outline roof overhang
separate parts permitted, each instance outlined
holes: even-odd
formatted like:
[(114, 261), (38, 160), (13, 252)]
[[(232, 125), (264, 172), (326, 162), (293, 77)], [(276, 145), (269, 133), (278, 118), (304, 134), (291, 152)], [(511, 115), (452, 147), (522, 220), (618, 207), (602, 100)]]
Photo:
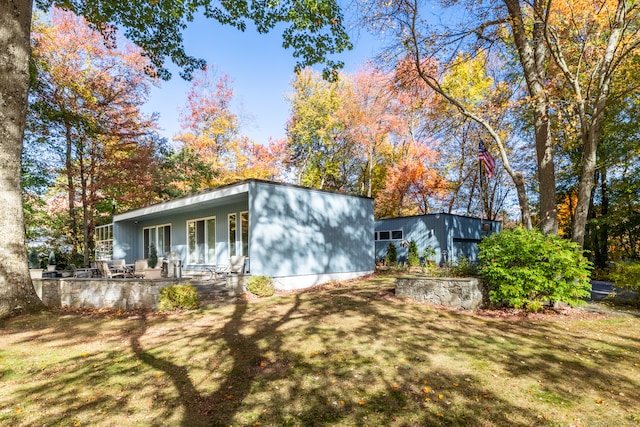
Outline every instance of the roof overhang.
[(237, 184), (204, 191), (195, 194), (133, 210), (120, 214), (114, 215), (113, 222), (119, 222), (151, 219), (169, 214), (177, 214), (198, 209), (198, 206), (210, 205), (214, 204), (218, 205), (222, 205), (236, 202), (245, 198), (249, 191), (249, 182), (242, 182)]

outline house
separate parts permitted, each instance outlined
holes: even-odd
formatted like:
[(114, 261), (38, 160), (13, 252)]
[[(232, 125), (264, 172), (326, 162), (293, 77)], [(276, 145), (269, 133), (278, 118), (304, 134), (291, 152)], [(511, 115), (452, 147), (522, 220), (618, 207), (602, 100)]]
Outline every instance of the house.
[(181, 259), (184, 276), (199, 274), (215, 265), (228, 265), (232, 256), (246, 256), (244, 274), (271, 276), (278, 289), (291, 289), (307, 287), (333, 280), (344, 280), (372, 273), (375, 267), (374, 247), (371, 237), (373, 226), (373, 200), (369, 198), (252, 179), (214, 188), (113, 216), (112, 230), (98, 230), (102, 238), (96, 245), (111, 252), (113, 258), (124, 258), (127, 263), (133, 263), (135, 259), (148, 258), (150, 244), (154, 244), (160, 256), (169, 256), (173, 251)]
[(444, 213), (438, 213), (376, 220), (374, 234), (376, 259), (385, 259), (389, 245), (392, 241), (396, 247), (399, 261), (403, 262), (407, 260), (408, 254), (408, 242), (415, 241), (421, 258), (427, 247), (433, 249), (436, 253), (429, 258), (439, 264), (454, 262), (463, 257), (473, 262), (477, 261), (478, 249), (477, 245), (483, 237), (502, 230), (502, 225), (501, 221), (496, 221)]

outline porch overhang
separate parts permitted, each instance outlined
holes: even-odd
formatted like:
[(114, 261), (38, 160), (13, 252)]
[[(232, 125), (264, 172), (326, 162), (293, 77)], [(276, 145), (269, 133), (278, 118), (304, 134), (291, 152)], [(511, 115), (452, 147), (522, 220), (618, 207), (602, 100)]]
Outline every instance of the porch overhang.
[(144, 219), (149, 220), (169, 214), (178, 214), (184, 212), (192, 211), (199, 206), (203, 206), (222, 205), (234, 203), (247, 197), (249, 190), (249, 182), (240, 183), (203, 191), (190, 195), (126, 212), (121, 214), (114, 215), (113, 222), (130, 222)]

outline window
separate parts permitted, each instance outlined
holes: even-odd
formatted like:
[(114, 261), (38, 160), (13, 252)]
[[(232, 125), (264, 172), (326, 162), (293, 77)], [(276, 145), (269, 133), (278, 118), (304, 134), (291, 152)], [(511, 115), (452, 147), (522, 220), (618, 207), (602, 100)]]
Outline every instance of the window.
[(229, 247), (229, 257), (237, 255), (236, 247), (237, 231), (237, 226), (236, 213), (232, 214), (229, 214), (228, 219), (228, 225)]
[(386, 231), (381, 231), (375, 232), (375, 233), (374, 237), (376, 241), (393, 240), (402, 240), (404, 239), (404, 235), (403, 230), (384, 230)]
[(215, 226), (216, 222), (215, 217), (187, 221), (188, 255), (187, 260), (188, 264), (217, 264), (215, 247), (216, 239), (216, 233)]
[(109, 225), (97, 226), (95, 228), (95, 260), (111, 260), (113, 253), (113, 224), (107, 224)]
[(158, 256), (163, 256), (168, 255), (171, 251), (171, 224), (166, 224), (164, 225), (149, 227), (143, 229), (143, 258), (148, 258), (150, 247), (152, 243), (155, 245)]
[(241, 255), (245, 256), (249, 256), (249, 212), (243, 212), (240, 214), (241, 220), (241, 229), (242, 249), (242, 253)]

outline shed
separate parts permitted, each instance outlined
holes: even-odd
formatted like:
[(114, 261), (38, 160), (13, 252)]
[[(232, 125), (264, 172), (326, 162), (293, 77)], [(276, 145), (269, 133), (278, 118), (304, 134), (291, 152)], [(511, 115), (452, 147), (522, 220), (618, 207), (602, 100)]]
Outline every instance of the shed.
[(396, 246), (399, 262), (407, 261), (408, 253), (408, 243), (412, 240), (416, 242), (420, 257), (428, 246), (436, 252), (430, 259), (440, 265), (449, 262), (456, 263), (462, 256), (472, 262), (476, 262), (478, 254), (478, 245), (483, 237), (502, 230), (502, 221), (497, 221), (445, 213), (430, 214), (375, 220), (375, 230), (374, 234), (376, 259), (385, 259), (390, 241)]

